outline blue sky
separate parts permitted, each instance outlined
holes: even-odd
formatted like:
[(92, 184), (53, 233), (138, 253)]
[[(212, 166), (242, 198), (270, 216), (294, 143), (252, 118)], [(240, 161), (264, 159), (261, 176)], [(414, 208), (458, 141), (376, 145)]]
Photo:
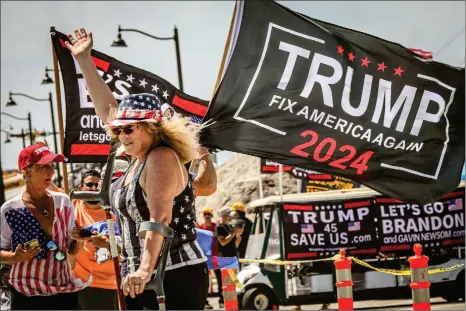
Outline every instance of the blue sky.
[[(5, 107), (9, 91), (25, 93), (35, 97), (46, 98), (51, 90), (55, 102), (54, 85), (40, 85), (46, 65), (52, 69), (52, 58), (49, 29), (53, 24), (59, 32), (70, 33), (76, 28), (83, 27), (94, 33), (94, 48), (124, 62), (154, 73), (177, 85), (176, 59), (173, 41), (157, 41), (136, 33), (122, 33), (129, 48), (113, 48), (109, 46), (116, 37), (118, 24), (125, 28), (135, 28), (157, 36), (172, 36), (174, 24), (178, 27), (179, 33), (185, 93), (209, 100), (212, 94), (220, 63), (234, 5), (234, 1), (130, 1), (105, 2), (101, 1), (39, 1), (35, 2), (21, 1), (1, 1), (1, 111), (22, 117), (31, 111), (33, 128), (51, 130), (49, 107), (47, 102), (37, 102), (21, 97), (15, 97), (18, 107)], [(457, 66), (463, 62), (465, 54), (464, 15), (465, 3), (458, 1), (374, 2), (300, 1), (278, 1), (283, 5), (312, 17), (375, 35), (408, 47), (414, 47), (432, 51), (436, 60)], [(11, 144), (3, 144), (7, 136), (1, 133), (1, 157), (3, 169), (16, 168), (18, 152), (22, 149), (21, 139), (13, 139)], [(18, 121), (2, 115), (1, 129), (6, 129), (12, 124), (16, 133), (27, 127), (27, 122)], [(435, 54), (457, 33), (464, 30), (457, 38), (437, 55)], [(231, 157), (233, 153), (227, 152), (219, 155), (221, 163)], [(49, 144), (53, 146), (53, 140), (49, 138)]]

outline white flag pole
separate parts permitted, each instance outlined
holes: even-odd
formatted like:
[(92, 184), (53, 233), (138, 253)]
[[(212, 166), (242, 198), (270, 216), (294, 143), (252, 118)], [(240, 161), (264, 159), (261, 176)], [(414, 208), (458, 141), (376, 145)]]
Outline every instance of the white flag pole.
[(301, 179), (297, 179), (297, 193), (301, 193), (302, 184), (302, 180)]
[(280, 195), (280, 199), (282, 203), (283, 201), (283, 165), (281, 164), (279, 164), (279, 181)]
[(259, 158), (259, 175), (258, 179), (259, 185), (259, 191), (260, 199), (264, 198), (263, 197), (263, 187), (262, 183), (261, 166), (261, 161)]

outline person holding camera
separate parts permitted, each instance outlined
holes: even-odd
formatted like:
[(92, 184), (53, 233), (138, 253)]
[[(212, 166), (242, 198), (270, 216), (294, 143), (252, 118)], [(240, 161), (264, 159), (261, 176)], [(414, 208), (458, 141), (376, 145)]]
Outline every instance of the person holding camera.
[[(73, 275), (87, 281), (92, 274), (92, 282), (89, 286), (78, 293), (78, 307), (82, 310), (118, 310), (118, 300), (116, 278), (112, 258), (110, 252), (110, 244), (108, 236), (108, 230), (106, 222), (106, 213), (98, 201), (94, 201), (72, 200), (75, 206), (76, 224), (85, 230), (83, 234), (86, 233), (91, 237), (85, 243), (83, 248), (76, 256), (73, 261), (74, 266)], [(101, 179), (101, 174), (95, 170), (89, 170), (83, 173), (80, 184), (77, 189), (80, 191), (98, 191)], [(112, 212), (112, 218), (115, 228), (115, 233), (118, 234), (115, 215)]]
[(241, 236), (243, 232), (241, 225), (235, 222), (235, 225), (232, 224), (231, 219), (230, 212), (231, 212), (230, 208), (225, 206), (219, 210), (219, 215), (221, 218), (220, 222), (216, 228), (216, 233), (218, 245), (219, 253), (220, 257), (237, 257), (237, 248), (241, 241)]
[(245, 258), (248, 241), (251, 233), (253, 224), (246, 216), (245, 207), (241, 202), (237, 202), (232, 205), (231, 210), (231, 215), (233, 219), (236, 219), (238, 224), (241, 224), (241, 228), (243, 229), (239, 244), (237, 247), (238, 258), (243, 259)]

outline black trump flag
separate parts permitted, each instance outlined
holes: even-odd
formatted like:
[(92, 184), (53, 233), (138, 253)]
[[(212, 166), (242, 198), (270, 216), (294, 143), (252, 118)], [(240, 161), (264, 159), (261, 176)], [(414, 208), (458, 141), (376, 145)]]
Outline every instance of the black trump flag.
[(227, 47), (224, 70), (220, 73), (221, 79), (204, 119), (200, 142), (209, 147), (248, 154), (283, 164), (349, 178), (390, 196), (408, 202), (429, 203), (458, 187), (464, 159), (465, 137), (465, 87), (464, 68), (458, 68), (419, 57), (416, 51), (374, 36), (314, 19), (288, 9), (273, 1), (246, 1), (238, 1)]

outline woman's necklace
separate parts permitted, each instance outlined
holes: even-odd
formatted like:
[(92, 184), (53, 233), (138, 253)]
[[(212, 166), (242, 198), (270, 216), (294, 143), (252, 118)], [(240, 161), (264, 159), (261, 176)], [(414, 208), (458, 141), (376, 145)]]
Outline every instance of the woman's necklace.
[(28, 202), (37, 208), (42, 210), (41, 214), (45, 217), (47, 217), (49, 214), (47, 208), (48, 203), (49, 199), (49, 197), (47, 197), (47, 201), (43, 204), (40, 206), (33, 201), (29, 195), (28, 200)]

